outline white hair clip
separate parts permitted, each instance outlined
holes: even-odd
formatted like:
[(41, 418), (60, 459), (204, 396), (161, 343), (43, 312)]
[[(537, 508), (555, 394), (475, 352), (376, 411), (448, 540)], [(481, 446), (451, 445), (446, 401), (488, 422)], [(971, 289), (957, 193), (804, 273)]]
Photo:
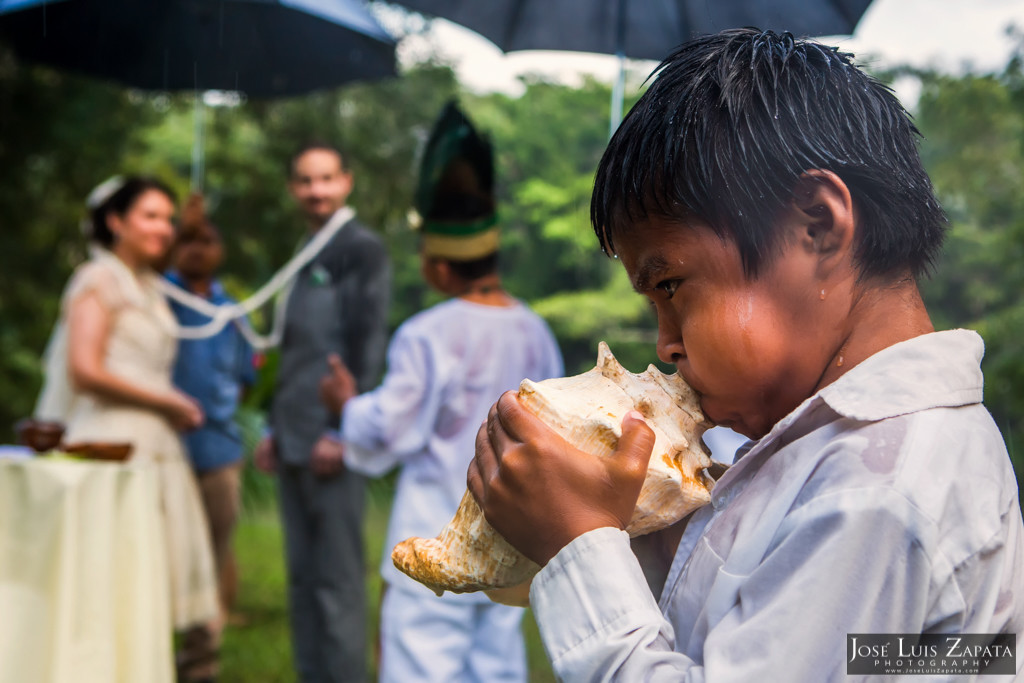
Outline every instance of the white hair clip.
[(98, 185), (91, 191), (86, 200), (86, 206), (90, 211), (96, 209), (104, 203), (125, 185), (125, 180), (123, 176), (116, 175), (109, 178)]
[(87, 197), (85, 202), (89, 213), (80, 223), (80, 228), (83, 235), (90, 239), (94, 238), (94, 230), (93, 221), (91, 213), (106, 202), (117, 192), (124, 187), (126, 181), (124, 177), (119, 175), (115, 175), (103, 181), (92, 190)]

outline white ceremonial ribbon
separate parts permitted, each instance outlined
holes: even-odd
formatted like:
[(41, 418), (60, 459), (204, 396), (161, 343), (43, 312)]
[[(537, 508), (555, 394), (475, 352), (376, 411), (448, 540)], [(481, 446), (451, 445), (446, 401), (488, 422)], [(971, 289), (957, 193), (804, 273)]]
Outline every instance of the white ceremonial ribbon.
[[(320, 253), (339, 230), (356, 215), (352, 207), (343, 207), (337, 211), (303, 248), (276, 272), (274, 276), (255, 293), (240, 303), (216, 305), (162, 278), (157, 278), (157, 286), (163, 294), (184, 306), (211, 318), (209, 322), (195, 326), (178, 326), (174, 333), (177, 338), (191, 340), (209, 338), (219, 333), (228, 324), (236, 320), (240, 331), (254, 349), (262, 350), (279, 345), (283, 336), (285, 318), (288, 302), (297, 274)], [(247, 318), (280, 292), (280, 296), (275, 304), (272, 328), (270, 335), (261, 335), (253, 329)]]
[[(337, 211), (303, 248), (296, 253), (275, 275), (252, 296), (237, 304), (216, 305), (173, 284), (154, 272), (146, 276), (162, 294), (187, 307), (211, 318), (210, 322), (197, 326), (182, 326), (158, 316), (170, 334), (182, 339), (201, 339), (215, 336), (228, 324), (236, 320), (240, 331), (254, 349), (263, 350), (279, 345), (283, 335), (288, 300), (298, 272), (316, 257), (345, 224), (356, 215), (352, 208), (344, 207)], [(65, 421), (70, 413), (75, 394), (71, 388), (67, 366), (68, 344), (66, 324), (62, 314), (55, 325), (43, 357), (45, 377), (33, 414), (37, 419)], [(120, 292), (136, 305), (145, 305), (145, 294), (133, 274), (114, 254), (100, 247), (90, 248), (90, 257), (96, 260), (110, 259)], [(275, 305), (272, 328), (270, 335), (259, 335), (246, 318), (280, 292), (280, 296)]]

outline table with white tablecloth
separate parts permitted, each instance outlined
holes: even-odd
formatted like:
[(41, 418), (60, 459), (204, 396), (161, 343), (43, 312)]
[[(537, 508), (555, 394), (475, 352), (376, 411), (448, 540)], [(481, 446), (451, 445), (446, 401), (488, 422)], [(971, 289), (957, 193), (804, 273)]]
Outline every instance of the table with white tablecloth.
[(143, 465), (83, 461), (57, 457), (0, 458), (0, 683), (172, 683), (174, 679), (168, 576), (155, 470)]

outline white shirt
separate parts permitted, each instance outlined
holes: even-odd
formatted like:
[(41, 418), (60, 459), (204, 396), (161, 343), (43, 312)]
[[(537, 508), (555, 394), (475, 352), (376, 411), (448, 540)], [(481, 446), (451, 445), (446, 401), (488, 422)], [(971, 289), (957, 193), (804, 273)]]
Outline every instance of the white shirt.
[(526, 306), (492, 307), (454, 298), (415, 315), (400, 326), (389, 345), (386, 376), (379, 388), (354, 398), (345, 405), (340, 434), (346, 443), (346, 466), (372, 476), (377, 476), (401, 464), (380, 572), (389, 583), (428, 590), (394, 568), (389, 554), (396, 544), (410, 537), (434, 538), (454, 516), (466, 488), (466, 473), (475, 451), (475, 437), (490, 408), (504, 391), (517, 388), (524, 377), (536, 381), (563, 375), (562, 356), (546, 323)]
[[(747, 451), (717, 482), (710, 504), (695, 513), (682, 537), (659, 604), (650, 592), (624, 532), (609, 527), (586, 533), (562, 549), (534, 579), (530, 599), (549, 656), (561, 681), (847, 681), (845, 656), (847, 633), (1017, 633), (1017, 673), (1024, 664), (1024, 535), (1014, 475), (1001, 436), (982, 402), (982, 341), (974, 332), (959, 330), (926, 335), (895, 345), (871, 357), (804, 402)], [(1009, 677), (985, 676), (985, 682)]]
[(718, 462), (731, 465), (734, 461), (738, 450), (748, 441), (746, 437), (726, 427), (716, 426), (703, 433), (702, 440), (710, 450), (712, 459)]

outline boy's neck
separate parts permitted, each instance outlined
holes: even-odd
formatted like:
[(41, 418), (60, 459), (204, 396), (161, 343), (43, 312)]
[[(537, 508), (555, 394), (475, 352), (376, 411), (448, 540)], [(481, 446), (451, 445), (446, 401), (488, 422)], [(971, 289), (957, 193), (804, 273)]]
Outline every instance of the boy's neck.
[(934, 327), (921, 296), (915, 280), (910, 277), (893, 285), (868, 288), (854, 303), (851, 318), (853, 322), (824, 372), (818, 385), (819, 390), (836, 380), (848, 371), (871, 356), (893, 345), (934, 331)]
[(213, 275), (203, 276), (189, 276), (179, 273), (186, 289), (192, 293), (201, 296), (208, 297), (212, 291), (212, 286), (214, 279)]
[(455, 293), (459, 298), (470, 302), (488, 306), (503, 307), (509, 307), (515, 304), (515, 300), (503, 289), (500, 278), (497, 274), (478, 279), (466, 284), (465, 288)]

